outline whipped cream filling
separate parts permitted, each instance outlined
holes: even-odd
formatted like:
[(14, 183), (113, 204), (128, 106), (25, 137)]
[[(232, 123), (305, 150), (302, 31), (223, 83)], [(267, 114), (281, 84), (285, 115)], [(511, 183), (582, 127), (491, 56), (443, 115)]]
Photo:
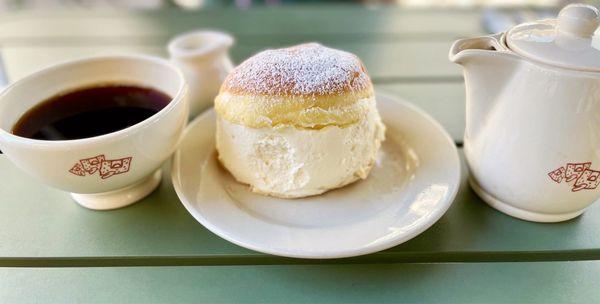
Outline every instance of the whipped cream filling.
[(328, 126), (321, 129), (301, 129), (287, 125), (281, 125), (274, 128), (253, 128), (229, 122), (221, 117), (217, 117), (216, 143), (220, 161), (238, 181), (249, 184), (254, 192), (289, 198), (301, 197), (320, 194), (328, 190), (341, 187), (357, 180), (366, 178), (375, 161), (376, 155), (384, 138), (385, 128), (377, 111), (374, 100), (365, 100), (369, 106), (363, 118), (356, 123), (344, 127)]

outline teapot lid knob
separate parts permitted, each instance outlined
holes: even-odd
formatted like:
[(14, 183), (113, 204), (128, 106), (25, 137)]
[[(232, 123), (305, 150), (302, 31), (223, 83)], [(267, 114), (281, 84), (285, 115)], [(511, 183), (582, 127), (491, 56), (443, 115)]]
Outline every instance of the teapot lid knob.
[(558, 15), (558, 30), (560, 34), (565, 34), (587, 38), (591, 37), (600, 24), (600, 12), (593, 6), (582, 4), (572, 4), (563, 8)]
[(593, 6), (581, 4), (571, 4), (561, 10), (557, 19), (546, 19), (517, 25), (510, 29), (504, 37), (507, 47), (512, 51), (530, 60), (553, 66), (572, 70), (594, 72), (600, 74), (600, 33), (597, 29), (600, 23), (600, 11)]

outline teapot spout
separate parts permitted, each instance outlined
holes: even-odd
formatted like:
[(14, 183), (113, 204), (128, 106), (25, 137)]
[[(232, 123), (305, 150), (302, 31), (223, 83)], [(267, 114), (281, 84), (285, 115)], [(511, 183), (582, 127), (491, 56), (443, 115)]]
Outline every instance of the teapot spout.
[(498, 101), (505, 87), (510, 81), (513, 75), (518, 68), (521, 61), (520, 57), (507, 48), (501, 41), (501, 33), (496, 35), (458, 40), (451, 47), (449, 56), (450, 60), (462, 66), (466, 90), (466, 122), (465, 139), (475, 137), (482, 129), (482, 124), (485, 122)]
[(450, 61), (462, 65), (474, 57), (487, 56), (494, 52), (501, 52), (509, 50), (501, 44), (501, 34), (494, 35), (471, 38), (461, 39), (454, 42), (450, 50), (449, 57)]

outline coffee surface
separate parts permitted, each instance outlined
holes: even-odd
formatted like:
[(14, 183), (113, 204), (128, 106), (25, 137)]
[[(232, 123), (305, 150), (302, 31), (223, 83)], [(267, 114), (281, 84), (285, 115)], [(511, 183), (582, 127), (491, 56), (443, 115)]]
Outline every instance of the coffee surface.
[(54, 96), (42, 102), (26, 112), (15, 125), (12, 130), (13, 134), (24, 137), (45, 140), (66, 140), (87, 138), (111, 133), (136, 124), (157, 113), (169, 103), (172, 98), (164, 93), (154, 89), (140, 86), (111, 84), (88, 87), (78, 89)]

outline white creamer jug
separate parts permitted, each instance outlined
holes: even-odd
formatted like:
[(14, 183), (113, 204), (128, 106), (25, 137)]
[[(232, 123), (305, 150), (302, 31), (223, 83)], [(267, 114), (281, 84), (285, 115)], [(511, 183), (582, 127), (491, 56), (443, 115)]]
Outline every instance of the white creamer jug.
[(224, 79), (233, 68), (233, 64), (229, 57), (228, 52), (229, 48), (233, 45), (234, 39), (228, 34), (222, 32), (214, 31), (201, 30), (180, 35), (176, 37), (168, 43), (168, 49), (171, 61), (181, 69), (185, 77), (189, 90), (190, 118), (194, 117), (204, 110), (213, 105), (214, 98), (217, 94)]

